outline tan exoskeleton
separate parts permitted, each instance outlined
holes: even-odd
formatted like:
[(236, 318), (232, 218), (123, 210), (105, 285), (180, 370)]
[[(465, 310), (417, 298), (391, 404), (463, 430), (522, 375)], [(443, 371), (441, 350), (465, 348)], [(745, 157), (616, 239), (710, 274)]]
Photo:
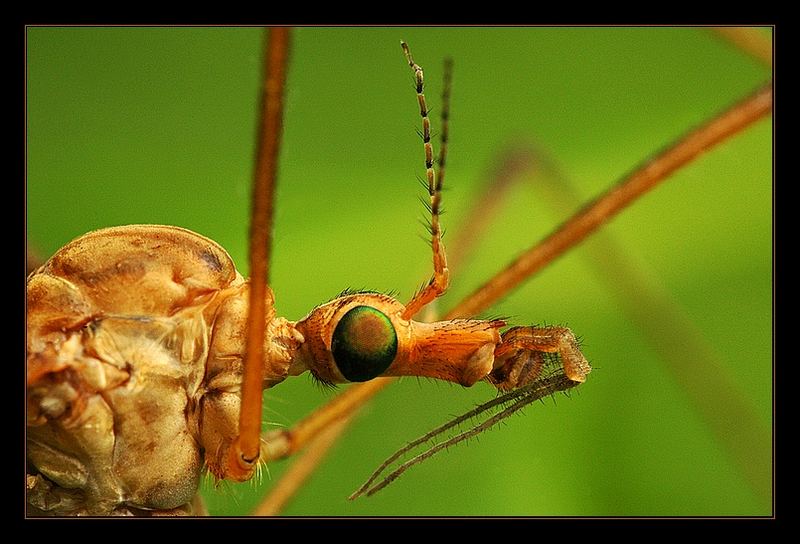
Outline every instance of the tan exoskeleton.
[[(251, 262), (251, 279), (239, 275), (226, 251), (208, 238), (177, 227), (143, 225), (111, 228), (89, 233), (66, 245), (27, 279), (28, 509), (30, 515), (164, 515), (204, 512), (195, 495), (201, 474), (206, 469), (219, 479), (248, 480), (258, 470), (260, 461), (284, 458), (339, 428), (363, 401), (388, 382), (379, 376), (428, 376), (469, 386), (483, 379), (510, 393), (486, 405), (534, 390), (534, 397), (580, 384), (591, 370), (569, 329), (554, 327), (515, 327), (504, 330), (505, 320), (468, 320), (599, 226), (695, 156), (770, 111), (772, 97), (770, 85), (690, 133), (579, 212), (437, 322), (414, 321), (414, 317), (447, 289), (450, 277), (438, 222), (445, 154), (446, 126), (443, 122), (438, 173), (434, 172), (428, 115), (422, 90), (423, 74), (406, 49), (407, 60), (414, 73), (423, 124), (434, 265), (433, 279), (405, 305), (384, 294), (348, 292), (312, 310), (305, 318), (293, 323), (276, 315), (266, 273), (269, 252), (268, 237), (270, 212), (254, 212), (253, 247), (267, 249), (260, 269)], [(359, 382), (291, 430), (272, 431), (261, 437), (261, 392), (305, 370), (326, 383)], [(253, 204), (271, 206), (270, 183), (274, 183), (287, 41), (285, 29), (271, 31), (263, 138), (265, 147), (259, 156), (256, 179), (269, 178)]]
[[(64, 515), (134, 515), (198, 513), (192, 505), (204, 466), (218, 479), (247, 480), (257, 471), (260, 447), (255, 433), (256, 452), (249, 452), (245, 419), (255, 417), (260, 431), (261, 403), (245, 400), (248, 319), (256, 282), (241, 277), (225, 249), (203, 236), (175, 226), (134, 225), (97, 230), (72, 241), (27, 278), (28, 495), (29, 513)], [(412, 320), (418, 312), (446, 290), (449, 278), (439, 222), (442, 176), (435, 177), (428, 114), (423, 93), (423, 72), (402, 45), (415, 76), (423, 126), (434, 260), (434, 278), (405, 305), (390, 296), (369, 292), (347, 293), (312, 310), (306, 318), (293, 323), (275, 315), (272, 293), (267, 287), (258, 298), (264, 305), (262, 355), (257, 362), (257, 392), (307, 371), (325, 383), (364, 382), (380, 376), (425, 376), (470, 386), (484, 379), (505, 390), (535, 382), (549, 355), (563, 365), (561, 390), (582, 383), (591, 370), (571, 331), (557, 327), (515, 327), (501, 333), (505, 320), (456, 319), (431, 323)]]

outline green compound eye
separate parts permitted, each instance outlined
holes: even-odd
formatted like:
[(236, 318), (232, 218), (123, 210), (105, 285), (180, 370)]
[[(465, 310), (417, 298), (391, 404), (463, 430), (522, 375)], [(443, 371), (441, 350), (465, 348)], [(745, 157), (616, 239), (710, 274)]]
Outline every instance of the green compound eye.
[(348, 311), (341, 319), (335, 328), (332, 338), (331, 350), (335, 363), (344, 377), (351, 382), (360, 382), (367, 381), (382, 374), (394, 360), (398, 347), (397, 335), (389, 318), (377, 309), (367, 306), (357, 306)]

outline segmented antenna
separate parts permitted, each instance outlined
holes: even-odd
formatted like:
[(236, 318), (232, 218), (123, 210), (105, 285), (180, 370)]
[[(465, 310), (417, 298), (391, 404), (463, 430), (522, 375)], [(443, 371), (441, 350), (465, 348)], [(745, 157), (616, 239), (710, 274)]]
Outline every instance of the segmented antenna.
[(448, 56), (444, 62), (443, 90), (442, 95), (441, 125), (440, 150), (438, 160), (438, 175), (436, 179), (436, 183), (435, 194), (440, 195), (442, 189), (445, 171), (447, 151), (449, 138), (450, 99), (452, 84), (453, 62)]
[(449, 275), (444, 247), (441, 241), (440, 215), (441, 193), (448, 134), (449, 100), (452, 75), (452, 61), (445, 63), (445, 79), (442, 114), (442, 147), (439, 158), (440, 169), (438, 179), (434, 167), (429, 114), (424, 93), (424, 76), (422, 67), (414, 62), (407, 44), (401, 41), (401, 46), (409, 66), (414, 73), (416, 91), (422, 119), (422, 136), (424, 145), (427, 187), (430, 198), (431, 220), (430, 224), (431, 242), (433, 253), (434, 275), (428, 283), (417, 293), (407, 305), (402, 317), (409, 320), (427, 304), (445, 292), (449, 283)]
[(412, 57), (407, 43), (401, 41), (401, 46), (409, 66), (414, 73), (415, 81), (415, 88), (417, 95), (423, 127), (422, 131), (422, 135), (425, 153), (426, 176), (429, 194), (431, 198), (432, 216), (432, 223), (438, 227), (438, 210), (441, 198), (440, 195), (441, 184), (437, 185), (435, 171), (433, 167), (433, 148), (431, 142), (431, 134), (429, 113), (424, 92), (424, 73), (422, 67), (415, 63)]

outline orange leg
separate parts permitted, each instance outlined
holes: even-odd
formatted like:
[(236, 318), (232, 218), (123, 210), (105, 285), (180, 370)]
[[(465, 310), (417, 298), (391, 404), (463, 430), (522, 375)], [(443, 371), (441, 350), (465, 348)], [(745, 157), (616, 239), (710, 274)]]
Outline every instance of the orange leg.
[(712, 27), (715, 32), (742, 50), (771, 68), (773, 63), (772, 46), (772, 42), (770, 38), (767, 34), (763, 33), (761, 29), (753, 27)]
[(254, 471), (259, 458), (262, 406), (262, 374), (264, 355), (264, 341), (268, 312), (275, 312), (266, 305), (271, 239), (274, 188), (277, 175), (277, 161), (280, 142), (283, 108), (283, 95), (288, 64), (289, 30), (286, 26), (269, 30), (265, 58), (264, 75), (265, 79), (261, 101), (262, 114), (260, 118), (250, 233), (250, 294), (241, 408), (239, 423), (239, 432), (226, 462), (226, 473), (237, 479), (245, 479)]
[(387, 385), (392, 382), (394, 378), (377, 378), (371, 381), (349, 386), (346, 390), (324, 405), (307, 416), (290, 429), (282, 429), (270, 431), (263, 436), (262, 457), (264, 461), (283, 459), (301, 450), (322, 431), (335, 421), (352, 415), (373, 396)]
[[(623, 310), (643, 333), (667, 370), (681, 386), (698, 414), (716, 435), (720, 444), (726, 448), (753, 489), (767, 501), (772, 498), (771, 460), (772, 454), (770, 429), (760, 418), (745, 390), (736, 384), (730, 367), (665, 287), (647, 273), (648, 265), (639, 262), (607, 231), (597, 233), (593, 241), (584, 248), (587, 264), (598, 272), (598, 277), (607, 283), (608, 291), (615, 295)], [(551, 162), (548, 175), (540, 176), (536, 184), (557, 213), (574, 208), (579, 202), (579, 198), (569, 179)]]
[(264, 499), (253, 512), (253, 516), (272, 516), (279, 515), (292, 498), (311, 476), (322, 461), (330, 449), (349, 426), (358, 408), (354, 408), (353, 414), (332, 421), (307, 443), (307, 447), (300, 457), (296, 459), (293, 463), (276, 483)]
[(525, 252), (445, 315), (446, 319), (476, 315), (531, 277), (556, 258), (582, 241), (630, 204), (705, 151), (740, 131), (771, 112), (773, 97), (771, 82), (752, 95), (683, 137), (672, 146), (646, 162), (608, 191), (580, 210), (545, 239)]

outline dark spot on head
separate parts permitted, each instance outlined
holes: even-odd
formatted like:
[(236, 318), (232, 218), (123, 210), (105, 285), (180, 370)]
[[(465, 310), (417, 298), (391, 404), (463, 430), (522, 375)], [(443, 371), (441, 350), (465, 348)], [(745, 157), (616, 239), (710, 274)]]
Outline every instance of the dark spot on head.
[(212, 271), (217, 272), (222, 272), (223, 266), (218, 257), (214, 252), (208, 250), (204, 250), (200, 252), (200, 257)]

